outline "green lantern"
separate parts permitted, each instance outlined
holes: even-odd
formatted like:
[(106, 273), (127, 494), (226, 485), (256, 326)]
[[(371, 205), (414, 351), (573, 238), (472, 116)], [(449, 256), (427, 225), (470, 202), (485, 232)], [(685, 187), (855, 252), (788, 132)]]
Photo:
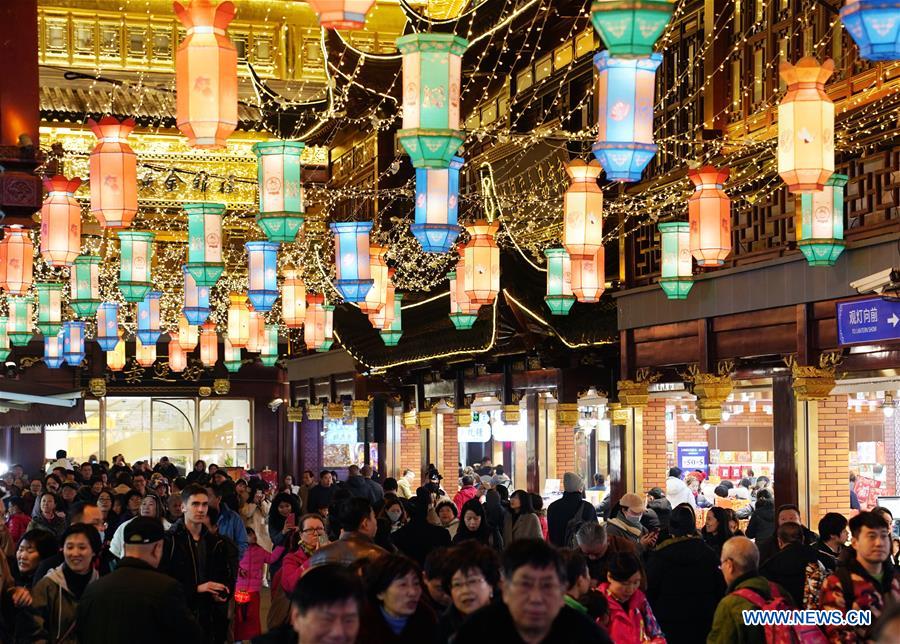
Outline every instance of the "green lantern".
[(800, 200), (794, 200), (797, 205), (795, 224), (798, 247), (806, 258), (810, 266), (833, 266), (845, 248), (843, 211), (844, 207), (844, 188), (848, 181), (848, 175), (832, 174), (821, 192), (802, 193)]
[(305, 208), (301, 174), (302, 170), (301, 159), (305, 144), (299, 141), (270, 141), (254, 144), (253, 150), (257, 156), (258, 166), (259, 210), (255, 220), (270, 242), (285, 243), (294, 242), (304, 221)]
[(547, 277), (545, 302), (553, 315), (567, 315), (576, 299), (572, 291), (571, 272), (571, 259), (565, 248), (549, 248), (544, 251), (547, 262)]
[(690, 248), (690, 223), (681, 221), (661, 223), (658, 225), (661, 241), (661, 274), (659, 282), (668, 299), (686, 299), (693, 285), (692, 268), (692, 256)]
[(278, 349), (278, 326), (274, 324), (266, 324), (263, 335), (264, 343), (260, 348), (260, 356), (261, 362), (264, 366), (271, 367), (275, 366), (279, 356)]
[(45, 336), (56, 336), (62, 328), (62, 296), (64, 287), (63, 283), (38, 283), (34, 285), (38, 296), (38, 329)]
[(31, 341), (33, 334), (32, 329), (33, 299), (29, 296), (9, 296), (7, 301), (9, 314), (6, 329), (11, 342), (15, 346), (25, 346)]
[(117, 232), (120, 242), (120, 266), (119, 289), (127, 302), (136, 303), (142, 301), (151, 288), (154, 233), (146, 231), (136, 231), (128, 229)]
[(477, 308), (473, 313), (469, 307), (468, 297), (465, 293), (463, 279), (457, 280), (457, 275), (456, 271), (449, 271), (448, 276), (450, 287), (450, 312), (449, 316), (454, 325), (457, 330), (464, 330), (471, 329), (474, 325), (477, 319)]
[(222, 220), (225, 209), (225, 204), (197, 202), (198, 203), (185, 203), (183, 207), (188, 217), (188, 261), (185, 267), (200, 287), (213, 287), (224, 271), (222, 228)]
[(403, 123), (396, 135), (410, 157), (414, 167), (448, 168), (457, 151), (464, 141), (464, 134), (459, 130), (461, 58), (468, 45), (468, 41), (452, 34), (432, 33), (417, 33), (398, 37), (397, 46), (403, 57)]
[(80, 318), (94, 317), (101, 302), (99, 287), (99, 273), (101, 257), (94, 255), (80, 255), (74, 261), (74, 265), (70, 272), (70, 298), (69, 303), (76, 316)]
[(224, 337), (224, 363), (226, 370), (232, 373), (238, 372), (242, 365), (241, 348), (233, 347), (226, 334)]
[(9, 318), (5, 316), (0, 316), (0, 361), (5, 361), (10, 354), (10, 338), (8, 334), (8, 324)]
[(385, 346), (396, 346), (399, 342), (403, 332), (402, 327), (402, 294), (394, 294), (394, 317), (389, 327), (380, 331), (380, 334)]
[(335, 305), (324, 304), (323, 306), (324, 316), (326, 321), (325, 326), (325, 338), (321, 345), (316, 348), (316, 352), (326, 352), (330, 350), (334, 342), (333, 331), (333, 313), (335, 309)]
[(594, 0), (591, 6), (592, 22), (597, 33), (603, 40), (611, 56), (649, 56), (653, 51), (653, 46), (665, 29), (673, 12), (674, 0)]

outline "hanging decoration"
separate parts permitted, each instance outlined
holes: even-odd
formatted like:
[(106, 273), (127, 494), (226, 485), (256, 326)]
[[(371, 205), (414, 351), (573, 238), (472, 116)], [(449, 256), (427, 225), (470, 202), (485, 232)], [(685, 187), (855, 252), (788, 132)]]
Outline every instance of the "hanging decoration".
[(802, 57), (794, 66), (787, 61), (780, 63), (779, 72), (788, 89), (778, 107), (778, 171), (791, 193), (815, 192), (823, 190), (825, 183), (834, 171), (834, 128), (835, 124), (834, 105), (825, 91), (824, 84), (834, 71), (834, 63), (830, 58), (820, 65), (814, 56)]
[(242, 365), (241, 348), (234, 346), (230, 341), (229, 337), (226, 334), (223, 339), (224, 353), (224, 358), (223, 360), (226, 370), (232, 373), (238, 372)]
[(262, 364), (267, 367), (271, 367), (275, 366), (279, 356), (278, 349), (278, 326), (274, 324), (265, 324), (263, 335), (264, 340), (261, 344), (260, 349), (260, 359)]
[(11, 352), (11, 342), (8, 333), (8, 326), (9, 320), (7, 316), (0, 316), (0, 361), (5, 361), (9, 356)]
[(584, 303), (594, 303), (598, 302), (605, 289), (605, 252), (602, 246), (594, 257), (586, 259), (571, 259), (572, 290), (578, 301)]
[(674, 0), (594, 0), (591, 6), (591, 17), (596, 32), (603, 40), (612, 56), (648, 56), (652, 53), (654, 45), (667, 26), (673, 12)]
[(265, 340), (264, 336), (265, 324), (265, 319), (264, 315), (255, 310), (251, 310), (249, 318), (249, 332), (247, 344), (245, 348), (248, 353), (259, 353), (261, 347)]
[(844, 235), (844, 188), (850, 178), (846, 175), (834, 173), (830, 176), (821, 192), (803, 193), (800, 200), (796, 200), (795, 228), (798, 247), (806, 258), (809, 266), (833, 266), (845, 248)]
[(34, 248), (28, 230), (17, 224), (4, 227), (4, 237), (0, 243), (0, 275), (4, 277), (2, 285), (10, 295), (25, 295), (31, 287), (33, 282), (33, 264)]
[(468, 41), (452, 34), (432, 33), (413, 33), (398, 38), (397, 47), (403, 58), (403, 123), (396, 136), (409, 156), (414, 167), (448, 168), (465, 138), (459, 127), (461, 58), (468, 45)]
[(304, 342), (309, 350), (322, 351), (328, 351), (333, 341), (333, 306), (327, 305), (322, 294), (307, 294), (307, 303), (306, 320), (304, 324)]
[(686, 299), (693, 285), (692, 271), (691, 234), (691, 223), (679, 221), (662, 223), (658, 224), (660, 234), (661, 256), (661, 275), (659, 281), (660, 286), (668, 298), (677, 300)]
[(222, 220), (226, 205), (219, 203), (191, 202), (183, 205), (188, 221), (188, 261), (186, 266), (198, 286), (213, 287), (224, 271), (223, 252)]
[(63, 343), (63, 358), (65, 362), (71, 366), (80, 366), (85, 357), (85, 322), (81, 321), (66, 321), (63, 325), (62, 329)]
[(416, 168), (416, 185), (415, 222), (409, 228), (419, 242), (424, 252), (431, 253), (447, 253), (452, 249), (461, 229), (457, 224), (459, 199), (459, 174), (465, 159), (453, 155), (447, 168)]
[(139, 337), (135, 337), (135, 359), (140, 366), (146, 368), (152, 367), (156, 360), (157, 356), (157, 350), (156, 343), (144, 344)]
[(62, 321), (62, 298), (64, 287), (62, 283), (53, 282), (49, 283), (36, 283), (35, 288), (38, 299), (38, 329), (45, 336), (56, 335), (60, 332)]
[(563, 243), (570, 258), (592, 258), (603, 244), (602, 218), (603, 194), (596, 181), (603, 170), (597, 161), (585, 162), (576, 158), (564, 165), (571, 182), (564, 194), (564, 220)]
[(363, 301), (359, 303), (360, 310), (365, 314), (370, 316), (382, 310), (387, 300), (387, 294), (389, 279), (389, 269), (385, 260), (387, 249), (381, 246), (370, 245), (369, 251), (370, 273), (373, 280), (373, 285)]
[(52, 266), (70, 266), (79, 254), (81, 243), (81, 208), (74, 194), (82, 182), (80, 178), (68, 179), (60, 174), (43, 180), (44, 187), (48, 194), (43, 203), (41, 210), (40, 251), (42, 258)]
[(704, 166), (697, 169), (689, 169), (688, 176), (695, 186), (695, 191), (690, 197), (688, 203), (690, 234), (690, 251), (701, 267), (712, 267), (722, 265), (732, 249), (731, 228), (731, 201), (724, 191), (723, 185), (730, 173), (729, 168), (717, 168), (713, 166)]
[(287, 328), (299, 328), (303, 326), (306, 315), (306, 289), (303, 280), (293, 268), (285, 268), (283, 272), (284, 278), (282, 284), (282, 299), (281, 304), (282, 320)]
[(279, 294), (277, 283), (277, 256), (279, 244), (267, 241), (253, 241), (245, 243), (248, 259), (249, 288), (248, 293), (249, 299), (256, 311), (267, 312), (271, 310)]
[[(179, 319), (178, 327), (177, 340), (174, 344), (178, 345), (186, 352), (193, 351), (197, 346), (199, 339), (199, 330), (198, 326), (190, 324), (186, 316), (182, 315)], [(170, 340), (170, 347), (173, 343)]]
[(495, 237), (499, 229), (499, 221), (478, 220), (466, 227), (471, 239), (464, 247), (463, 251), (464, 267), (464, 288), (471, 304), (480, 306), (492, 304), (499, 292), (500, 284), (500, 256)]
[(326, 29), (356, 30), (361, 29), (365, 26), (366, 15), (375, 3), (375, 0), (308, 0), (309, 5), (318, 17), (320, 26)]
[(336, 274), (335, 287), (346, 301), (356, 303), (363, 302), (375, 281), (371, 278), (370, 261), (369, 236), (372, 227), (372, 222), (336, 222), (329, 225), (335, 234), (335, 254)]
[(373, 328), (380, 331), (389, 327), (393, 320), (394, 312), (395, 290), (395, 286), (393, 282), (393, 277), (395, 273), (395, 269), (389, 269), (385, 290), (385, 304), (381, 309), (368, 315), (370, 323), (372, 324)]
[(191, 0), (186, 8), (179, 2), (173, 2), (175, 14), (186, 30), (186, 37), (178, 46), (175, 59), (176, 119), (178, 129), (186, 136), (191, 147), (216, 149), (224, 147), (227, 139), (235, 130), (238, 120), (237, 50), (225, 33), (235, 14), (234, 4), (228, 1), (215, 5), (209, 0)]
[(402, 303), (403, 295), (395, 292), (393, 306), (393, 318), (387, 328), (381, 329), (380, 334), (385, 346), (391, 347), (396, 346), (399, 342), (403, 333), (402, 326)]
[(126, 344), (122, 336), (121, 332), (117, 332), (115, 338), (111, 343), (111, 349), (106, 349), (106, 364), (108, 369), (115, 372), (124, 370), (126, 362)]
[(464, 260), (461, 256), (456, 270), (448, 272), (448, 277), (450, 284), (450, 310), (449, 317), (457, 330), (464, 330), (472, 328), (477, 319), (478, 306), (470, 303), (465, 287), (463, 276), (465, 267)]
[(553, 315), (567, 315), (576, 299), (572, 290), (572, 272), (570, 254), (563, 248), (549, 248), (544, 251), (547, 262), (546, 294), (544, 300)]
[(155, 291), (151, 291), (145, 297), (137, 306), (137, 336), (144, 345), (155, 345), (158, 341), (161, 334), (160, 323), (160, 300), (162, 293)]
[(15, 346), (26, 346), (31, 340), (33, 336), (32, 326), (33, 312), (33, 299), (29, 296), (10, 296), (7, 298), (8, 308), (8, 315), (7, 332), (10, 338), (11, 343)]
[(99, 305), (96, 316), (96, 328), (97, 330), (96, 339), (102, 350), (109, 352), (115, 350), (116, 346), (119, 341), (118, 316), (118, 304), (113, 302), (104, 302)]
[(847, 0), (840, 12), (841, 19), (845, 27), (859, 48), (859, 57), (868, 61), (892, 61), (900, 59), (900, 3), (895, 0)]
[(60, 368), (64, 361), (63, 353), (64, 341), (61, 333), (50, 335), (44, 335), (44, 344), (43, 361), (48, 368), (55, 369)]
[(120, 240), (120, 269), (119, 288), (126, 302), (135, 303), (142, 301), (151, 288), (151, 269), (152, 265), (154, 233), (146, 231), (122, 230), (117, 233)]
[(227, 316), (227, 334), (232, 344), (236, 348), (242, 348), (247, 345), (249, 338), (249, 325), (250, 311), (247, 302), (248, 298), (246, 294), (240, 293), (231, 293), (229, 296), (229, 304)]
[(215, 324), (211, 322), (205, 322), (200, 329), (200, 355), (201, 363), (207, 367), (213, 367), (218, 359), (218, 338)]
[(79, 255), (74, 261), (74, 266), (70, 271), (70, 293), (69, 304), (77, 317), (82, 318), (94, 317), (101, 300), (100, 296), (99, 277), (101, 257), (96, 255)]
[(184, 288), (184, 299), (183, 312), (185, 317), (191, 325), (198, 326), (206, 322), (211, 310), (209, 297), (210, 295), (210, 288), (206, 286), (198, 286), (193, 276), (188, 269), (187, 266), (183, 266)]
[(90, 210), (102, 228), (126, 228), (130, 226), (138, 210), (137, 160), (134, 152), (127, 142), (127, 138), (135, 126), (134, 120), (130, 118), (120, 121), (114, 117), (108, 115), (101, 118), (99, 122), (89, 119), (87, 123), (99, 141), (90, 154), (89, 170), (90, 176)]
[(305, 213), (301, 158), (305, 143), (298, 141), (268, 141), (254, 144), (253, 149), (257, 157), (258, 168), (259, 210), (256, 216), (256, 222), (270, 242), (283, 243), (294, 242), (304, 222)]
[(658, 148), (653, 141), (653, 112), (655, 81), (655, 73), (662, 60), (661, 54), (656, 53), (640, 58), (613, 58), (605, 49), (594, 56), (594, 64), (598, 72), (597, 81), (599, 101), (598, 122), (599, 130), (597, 139), (591, 149), (605, 171), (607, 179), (612, 181), (635, 182), (640, 180), (642, 172), (655, 155)]
[(168, 344), (168, 363), (170, 371), (174, 373), (182, 373), (187, 367), (188, 350), (182, 347), (179, 342), (170, 342)]

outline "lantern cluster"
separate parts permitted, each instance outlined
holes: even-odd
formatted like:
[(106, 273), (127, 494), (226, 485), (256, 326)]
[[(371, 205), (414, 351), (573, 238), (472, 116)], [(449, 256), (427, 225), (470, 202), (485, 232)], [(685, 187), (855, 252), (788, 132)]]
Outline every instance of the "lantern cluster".
[(129, 118), (121, 121), (111, 116), (103, 116), (98, 123), (90, 118), (87, 123), (99, 141), (90, 154), (89, 170), (90, 174), (90, 210), (102, 228), (128, 228), (138, 211), (137, 162), (136, 155), (127, 142), (127, 138), (135, 126), (134, 120)]
[(303, 142), (295, 141), (270, 141), (254, 144), (253, 150), (257, 156), (258, 169), (259, 211), (255, 218), (257, 223), (270, 242), (285, 243), (294, 242), (304, 221), (305, 213), (301, 158), (305, 146)]
[(900, 3), (896, 0), (847, 0), (840, 12), (841, 20), (858, 47), (860, 58), (870, 61), (891, 61), (900, 59)]
[(844, 189), (849, 179), (846, 175), (834, 173), (826, 182), (822, 191), (802, 194), (800, 199), (796, 200), (795, 228), (798, 247), (806, 258), (809, 266), (832, 266), (842, 253), (845, 247), (843, 214), (844, 204)]

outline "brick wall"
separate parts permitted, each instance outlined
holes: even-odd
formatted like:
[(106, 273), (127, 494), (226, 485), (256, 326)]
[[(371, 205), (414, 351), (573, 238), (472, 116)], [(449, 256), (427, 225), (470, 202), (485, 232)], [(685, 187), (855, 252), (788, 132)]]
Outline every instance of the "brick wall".
[[(458, 490), (458, 481), (459, 445), (457, 439), (457, 421), (454, 413), (440, 415), (442, 419), (443, 437), (441, 451), (441, 463), (437, 464), (440, 471), (444, 477), (442, 481), (442, 487), (451, 498)], [(439, 414), (435, 414), (436, 419)]]
[(576, 453), (575, 446), (575, 434), (573, 425), (568, 425), (557, 422), (555, 431), (556, 433), (556, 478), (562, 480), (563, 476), (566, 472), (576, 472), (575, 457)]
[(667, 464), (665, 424), (665, 411), (666, 403), (664, 399), (652, 398), (643, 412), (643, 473), (644, 481), (637, 481), (637, 488), (645, 491), (653, 487), (660, 487), (665, 489), (665, 481), (668, 469)]
[(838, 512), (849, 516), (848, 472), (849, 468), (849, 436), (847, 400), (846, 396), (834, 396), (818, 403), (818, 418), (819, 516), (812, 518), (812, 525), (816, 524), (823, 514), (829, 512)]
[(398, 468), (394, 475), (398, 477), (402, 476), (404, 470), (409, 469), (416, 473), (416, 477), (415, 482), (416, 486), (421, 485), (422, 467), (422, 459), (420, 437), (420, 431), (415, 421), (404, 414), (402, 418), (400, 453)]

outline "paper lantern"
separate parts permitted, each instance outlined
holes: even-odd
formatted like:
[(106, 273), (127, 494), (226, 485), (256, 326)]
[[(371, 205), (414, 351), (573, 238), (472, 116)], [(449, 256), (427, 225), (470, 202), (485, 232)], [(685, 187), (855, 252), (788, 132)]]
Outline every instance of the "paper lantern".
[(11, 342), (15, 346), (25, 346), (31, 341), (33, 334), (32, 330), (33, 308), (33, 299), (29, 296), (9, 296), (7, 300), (8, 304), (8, 313), (7, 332)]
[(65, 362), (71, 366), (80, 366), (85, 357), (85, 323), (82, 321), (68, 321), (63, 324), (62, 330), (63, 342), (63, 358)]
[(62, 298), (64, 287), (63, 283), (39, 283), (34, 286), (38, 297), (38, 329), (45, 336), (59, 334), (62, 323)]
[(394, 314), (395, 286), (392, 279), (396, 269), (389, 269), (385, 290), (385, 305), (379, 310), (369, 314), (369, 320), (375, 330), (382, 330), (388, 328), (392, 322)]
[(306, 315), (306, 290), (304, 282), (294, 269), (285, 269), (282, 285), (282, 320), (287, 328), (299, 328), (303, 326)]
[(595, 55), (594, 63), (598, 73), (598, 137), (591, 149), (605, 171), (607, 180), (630, 182), (639, 181), (644, 169), (657, 152), (657, 146), (653, 141), (653, 114), (655, 73), (662, 60), (662, 55), (657, 53), (641, 58), (612, 58), (606, 49)]
[(830, 58), (820, 65), (814, 57), (808, 56), (800, 59), (795, 66), (785, 61), (780, 64), (779, 73), (787, 85), (787, 92), (778, 107), (778, 172), (792, 193), (814, 192), (823, 190), (825, 183), (834, 171), (834, 105), (824, 89), (824, 84), (834, 71), (834, 63)]
[(499, 222), (495, 221), (478, 220), (465, 228), (470, 234), (470, 241), (464, 246), (464, 288), (471, 304), (480, 306), (493, 303), (499, 291), (500, 283), (500, 261), (499, 248), (496, 243), (495, 236), (499, 229)]
[[(179, 318), (178, 331), (175, 342), (183, 351), (188, 352), (192, 351), (197, 346), (199, 339), (199, 331), (198, 326), (190, 324), (187, 318), (183, 315)], [(174, 342), (170, 341), (170, 348)]]
[(810, 266), (832, 266), (844, 250), (844, 188), (849, 180), (848, 176), (835, 173), (826, 181), (824, 189), (820, 192), (803, 193), (800, 200), (795, 200), (796, 208), (795, 225), (797, 245), (806, 258)]
[(207, 367), (213, 367), (218, 359), (218, 338), (215, 324), (211, 322), (205, 322), (200, 329), (200, 355), (201, 363)]
[(403, 333), (402, 326), (402, 294), (395, 293), (393, 307), (393, 318), (390, 324), (387, 328), (381, 329), (380, 334), (385, 346), (396, 346), (399, 342)]
[(247, 295), (240, 293), (231, 293), (229, 296), (229, 305), (227, 315), (227, 334), (233, 346), (237, 348), (242, 348), (247, 345), (249, 337), (249, 325), (250, 311), (247, 304)]
[(8, 326), (9, 320), (7, 316), (0, 316), (0, 362), (4, 361), (9, 357), (11, 350), (11, 342), (8, 333)]
[(48, 368), (55, 369), (61, 367), (64, 361), (63, 353), (64, 341), (61, 333), (44, 336), (44, 346), (43, 361)]
[(97, 311), (96, 324), (97, 332), (96, 339), (102, 350), (109, 352), (115, 350), (117, 345), (120, 341), (120, 335), (118, 327), (118, 304), (113, 302), (105, 302), (100, 304)]
[(660, 223), (658, 227), (660, 234), (661, 256), (661, 273), (659, 281), (660, 286), (665, 293), (668, 299), (686, 299), (693, 284), (692, 270), (691, 231), (689, 222), (672, 222)]
[(403, 123), (396, 136), (409, 156), (414, 167), (448, 168), (465, 137), (459, 128), (461, 58), (468, 45), (468, 41), (452, 34), (434, 33), (413, 33), (398, 38), (397, 47), (403, 58)]
[(375, 282), (371, 277), (369, 243), (369, 234), (372, 228), (372, 222), (339, 222), (329, 225), (335, 234), (335, 242), (336, 274), (335, 287), (347, 302), (362, 303)]
[(170, 371), (174, 373), (182, 373), (187, 366), (188, 358), (188, 350), (182, 347), (179, 342), (174, 342), (170, 341), (168, 345), (168, 363)]
[(223, 360), (226, 370), (233, 373), (238, 371), (242, 365), (241, 349), (232, 345), (227, 335), (223, 338), (224, 354), (224, 358)]
[(92, 119), (88, 119), (88, 124), (98, 139), (98, 143), (91, 152), (89, 165), (90, 179), (90, 210), (102, 228), (127, 228), (132, 222), (138, 209), (137, 164), (136, 155), (127, 142), (127, 138), (135, 126), (134, 120), (130, 118), (120, 121), (112, 116), (103, 116), (98, 123)]
[(900, 59), (900, 3), (895, 0), (847, 0), (840, 13), (843, 24), (859, 48), (859, 58), (870, 61), (891, 61)]
[(309, 350), (324, 351), (330, 348), (333, 337), (333, 306), (324, 304), (324, 296), (320, 294), (307, 294), (307, 303), (306, 320), (304, 324), (304, 342)]
[(0, 245), (0, 273), (3, 277), (2, 286), (12, 295), (24, 295), (31, 288), (33, 281), (33, 257), (34, 251), (33, 244), (27, 229), (20, 225), (11, 225), (4, 228), (4, 237)]
[(178, 129), (186, 136), (191, 147), (215, 149), (225, 147), (227, 138), (235, 131), (238, 120), (237, 50), (226, 35), (226, 29), (235, 16), (235, 5), (229, 1), (215, 5), (209, 0), (191, 0), (186, 9), (180, 2), (173, 2), (175, 14), (186, 29), (186, 38), (178, 46), (175, 63), (176, 105), (176, 120)]
[(585, 259), (571, 259), (572, 290), (577, 300), (584, 303), (597, 303), (605, 289), (605, 253), (602, 246), (593, 258)]
[(295, 241), (304, 221), (305, 213), (301, 158), (305, 146), (303, 142), (295, 141), (270, 141), (254, 144), (253, 150), (257, 156), (259, 196), (259, 211), (256, 216), (256, 222), (270, 242), (290, 243)]
[(248, 265), (249, 283), (248, 296), (255, 310), (262, 312), (270, 311), (278, 297), (277, 276), (277, 255), (279, 243), (265, 241), (245, 242), (248, 258)]
[(376, 313), (382, 310), (386, 303), (389, 278), (389, 269), (385, 260), (387, 249), (381, 246), (370, 245), (369, 251), (370, 267), (370, 273), (373, 280), (373, 285), (363, 301), (359, 303), (359, 308), (364, 314), (369, 315)]
[(259, 353), (262, 345), (265, 341), (264, 333), (265, 331), (265, 316), (255, 310), (251, 310), (249, 320), (249, 330), (248, 341), (245, 349), (250, 353)]
[(424, 252), (445, 253), (452, 249), (461, 229), (458, 225), (459, 173), (464, 161), (461, 157), (453, 156), (447, 168), (416, 168), (416, 179), (415, 223), (410, 226), (411, 232), (419, 242)]
[(648, 56), (652, 53), (654, 44), (665, 29), (673, 12), (674, 0), (594, 0), (591, 6), (591, 16), (594, 27), (612, 56)]
[(320, 26), (327, 29), (341, 29), (348, 30), (363, 29), (366, 15), (375, 3), (375, 0), (308, 0), (308, 4), (318, 16)]
[(115, 340), (111, 344), (111, 349), (106, 350), (106, 360), (107, 368), (113, 371), (120, 371), (124, 369), (126, 362), (126, 344), (122, 336), (121, 332), (117, 332)]
[(73, 195), (82, 182), (80, 178), (68, 179), (60, 174), (42, 181), (48, 194), (43, 203), (41, 210), (40, 251), (42, 258), (51, 266), (64, 266), (71, 265), (79, 254), (81, 242), (81, 207)]
[(464, 286), (464, 280), (462, 276), (464, 272), (464, 262), (463, 258), (459, 258), (463, 266), (457, 265), (457, 271), (452, 271), (448, 272), (448, 277), (450, 285), (450, 311), (449, 316), (454, 325), (457, 330), (462, 330), (471, 329), (477, 319), (478, 306), (473, 306), (470, 302)]
[(161, 293), (156, 291), (151, 291), (145, 297), (137, 306), (137, 336), (144, 345), (155, 345), (158, 341), (161, 333), (160, 324), (160, 303)]
[(184, 207), (188, 221), (188, 261), (186, 266), (198, 286), (214, 286), (224, 271), (223, 252), (222, 220), (225, 209), (224, 203), (185, 203)]
[(147, 368), (153, 366), (157, 358), (156, 343), (144, 344), (139, 337), (135, 337), (135, 359), (140, 366)]
[(126, 302), (135, 303), (142, 301), (151, 288), (152, 274), (153, 242), (155, 238), (155, 233), (144, 231), (122, 230), (117, 233), (120, 240), (120, 267), (119, 288)]
[(101, 301), (99, 285), (99, 276), (101, 257), (94, 255), (80, 255), (75, 259), (73, 267), (70, 271), (70, 295), (69, 304), (77, 317), (85, 318), (94, 316)]
[(724, 192), (723, 185), (729, 174), (729, 169), (704, 166), (698, 169), (689, 169), (688, 176), (695, 186), (695, 191), (689, 199), (688, 204), (690, 228), (690, 249), (699, 266), (718, 266), (723, 264), (725, 259), (730, 253), (732, 248), (730, 199)]
[(572, 283), (571, 262), (569, 254), (564, 248), (549, 248), (544, 251), (547, 262), (547, 273), (545, 302), (553, 315), (567, 315), (575, 301), (575, 297), (572, 290)]
[(205, 286), (198, 286), (193, 276), (185, 265), (183, 266), (184, 288), (184, 302), (183, 311), (184, 315), (190, 324), (196, 326), (202, 325), (207, 319), (210, 313), (210, 304), (209, 300), (210, 288)]
[(564, 194), (564, 219), (563, 242), (566, 250), (571, 258), (592, 258), (603, 244), (602, 216), (603, 204), (603, 194), (596, 181), (603, 170), (597, 160), (586, 163), (579, 158), (564, 164), (571, 181)]
[(275, 365), (279, 356), (278, 349), (278, 326), (273, 324), (266, 324), (264, 327), (263, 338), (264, 340), (260, 347), (260, 356), (261, 362), (264, 366), (271, 367)]

